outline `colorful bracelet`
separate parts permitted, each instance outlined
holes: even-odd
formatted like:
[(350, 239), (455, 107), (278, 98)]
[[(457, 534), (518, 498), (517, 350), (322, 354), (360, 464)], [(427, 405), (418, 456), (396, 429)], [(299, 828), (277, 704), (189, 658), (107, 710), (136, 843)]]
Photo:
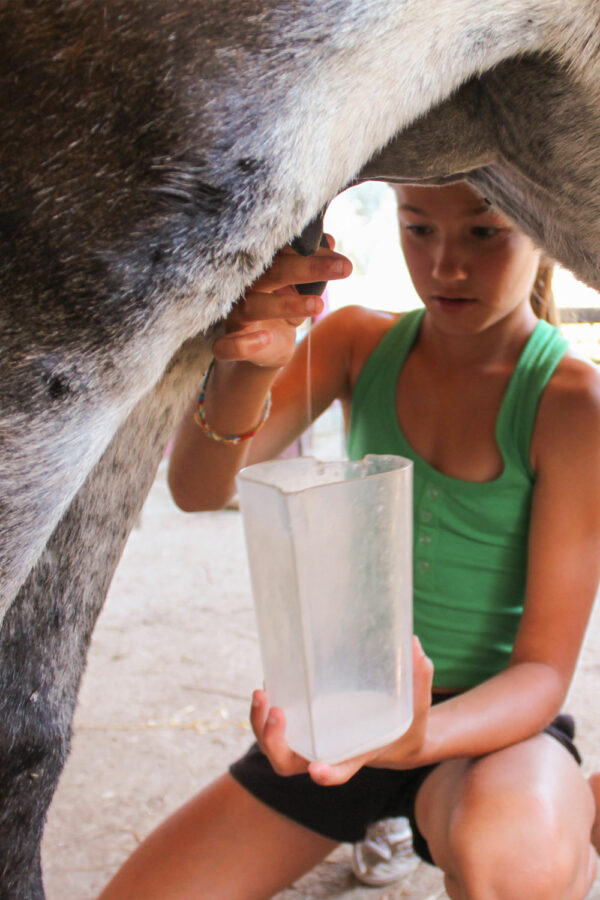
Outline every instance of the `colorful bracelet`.
[(271, 411), (271, 392), (270, 389), (265, 399), (263, 411), (261, 418), (257, 425), (251, 430), (245, 433), (238, 435), (229, 435), (223, 436), (218, 433), (207, 423), (204, 409), (206, 388), (215, 360), (213, 359), (209, 366), (203, 381), (197, 403), (196, 409), (194, 415), (194, 420), (201, 428), (204, 433), (212, 440), (230, 445), (236, 445), (255, 436), (268, 419)]

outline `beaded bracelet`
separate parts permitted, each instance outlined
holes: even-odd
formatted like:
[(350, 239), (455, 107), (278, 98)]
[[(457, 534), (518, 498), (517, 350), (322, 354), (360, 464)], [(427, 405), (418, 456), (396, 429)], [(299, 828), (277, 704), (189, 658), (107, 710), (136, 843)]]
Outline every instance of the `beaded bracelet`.
[(207, 423), (204, 408), (206, 387), (214, 365), (215, 360), (213, 359), (209, 366), (203, 381), (197, 403), (196, 409), (194, 415), (194, 420), (201, 428), (204, 433), (212, 440), (230, 445), (236, 445), (253, 437), (267, 421), (269, 417), (271, 409), (271, 391), (269, 390), (265, 399), (263, 411), (261, 418), (257, 425), (251, 430), (239, 435), (221, 435), (217, 432)]

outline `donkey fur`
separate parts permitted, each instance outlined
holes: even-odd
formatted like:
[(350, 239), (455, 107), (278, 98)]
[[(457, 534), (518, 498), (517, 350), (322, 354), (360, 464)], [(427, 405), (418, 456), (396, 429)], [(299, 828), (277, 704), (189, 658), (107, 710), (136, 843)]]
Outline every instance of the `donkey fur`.
[(45, 815), (68, 751), (72, 716), (91, 632), (127, 536), (149, 488), (166, 442), (196, 387), (209, 355), (209, 332), (280, 247), (301, 233), (339, 190), (364, 177), (438, 182), (464, 175), (560, 261), (589, 283), (600, 288), (600, 133), (599, 14), (594, 0), (335, 0), (312, 4), (301, 0), (1, 0), (0, 5), (0, 102), (4, 132), (0, 148), (0, 522), (0, 661), (0, 900), (36, 900), (43, 897), (39, 850)]

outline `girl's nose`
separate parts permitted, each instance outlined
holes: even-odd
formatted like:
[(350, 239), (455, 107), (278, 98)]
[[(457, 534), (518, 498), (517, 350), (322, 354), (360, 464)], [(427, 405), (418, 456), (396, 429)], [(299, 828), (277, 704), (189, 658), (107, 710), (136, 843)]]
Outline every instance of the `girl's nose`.
[(444, 238), (439, 241), (435, 248), (432, 261), (432, 276), (441, 282), (457, 281), (461, 281), (465, 279), (468, 273), (466, 260), (455, 240)]

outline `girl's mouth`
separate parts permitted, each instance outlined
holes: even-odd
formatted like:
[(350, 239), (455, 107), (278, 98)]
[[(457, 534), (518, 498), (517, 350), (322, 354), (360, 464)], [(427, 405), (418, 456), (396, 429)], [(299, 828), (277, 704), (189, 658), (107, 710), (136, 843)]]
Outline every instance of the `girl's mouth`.
[(474, 298), (444, 295), (434, 295), (431, 299), (438, 307), (448, 311), (459, 310), (462, 308), (475, 302)]

